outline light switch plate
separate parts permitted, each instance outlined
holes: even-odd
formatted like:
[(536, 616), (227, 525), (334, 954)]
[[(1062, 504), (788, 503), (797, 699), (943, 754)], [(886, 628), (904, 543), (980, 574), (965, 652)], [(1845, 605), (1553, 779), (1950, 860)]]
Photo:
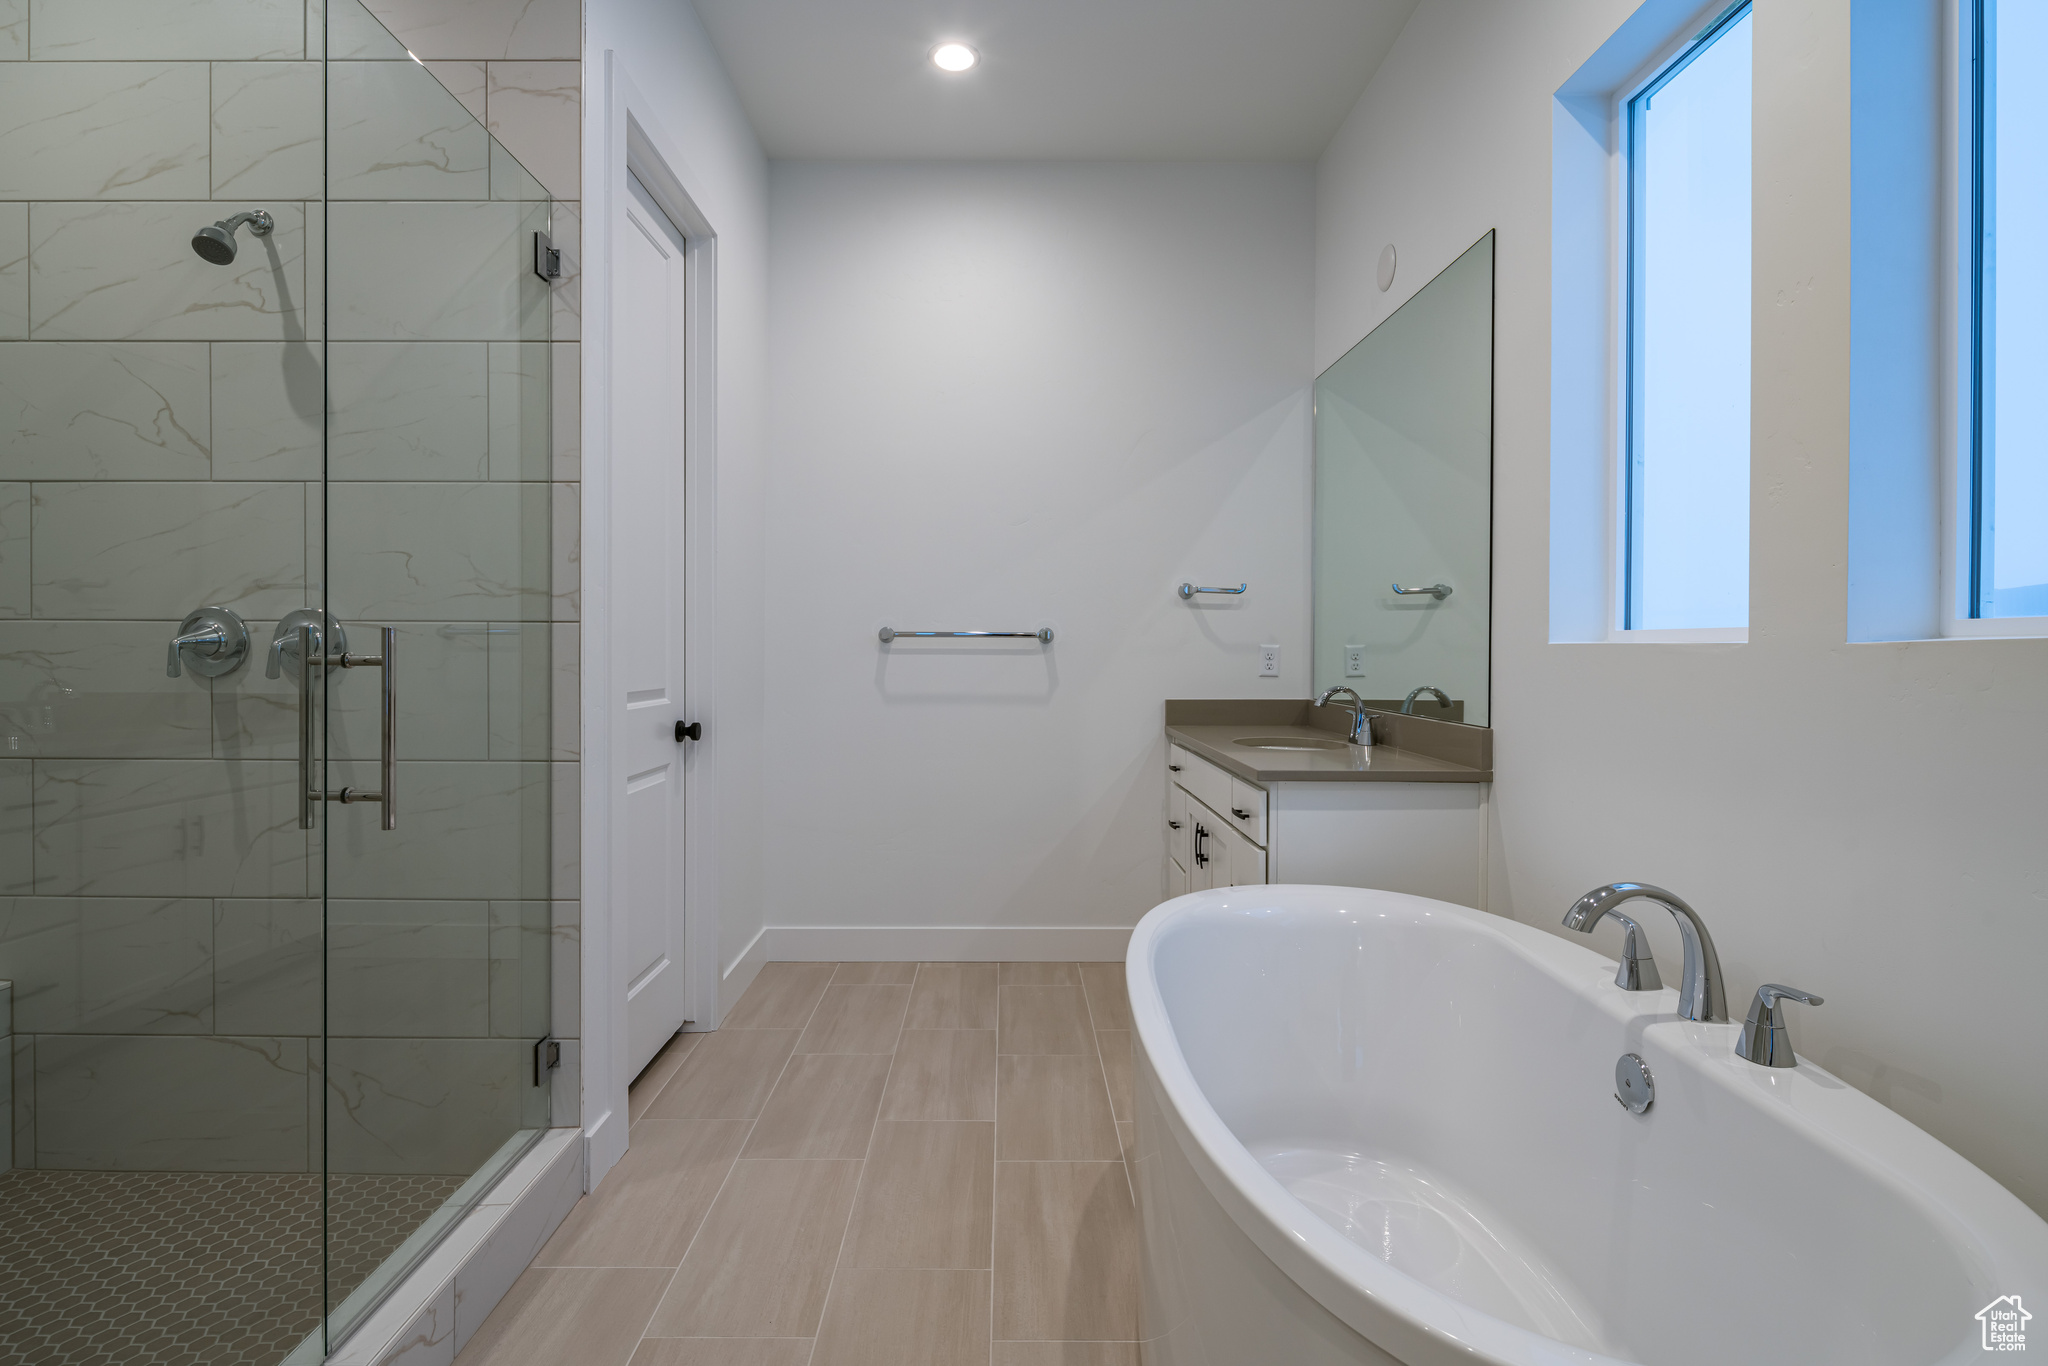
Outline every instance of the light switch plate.
[(1280, 657), (1281, 647), (1277, 644), (1265, 644), (1260, 646), (1260, 664), (1259, 677), (1278, 677), (1280, 673)]
[(1346, 645), (1344, 653), (1344, 673), (1346, 677), (1364, 677), (1364, 646)]

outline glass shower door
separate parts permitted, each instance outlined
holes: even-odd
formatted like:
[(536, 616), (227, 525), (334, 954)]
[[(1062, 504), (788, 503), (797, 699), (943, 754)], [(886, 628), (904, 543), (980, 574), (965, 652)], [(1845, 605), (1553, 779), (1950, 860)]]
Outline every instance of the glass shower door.
[(550, 771), (558, 579), (551, 558), (548, 283), (535, 273), (535, 232), (549, 228), (548, 196), (356, 0), (257, 7), (199, 0), (173, 24), (72, 22), (54, 5), (0, 71), (8, 108), (44, 111), (0, 143), (0, 1038), (0, 1364), (254, 1366), (319, 1360), (549, 1123)]
[(326, 443), (324, 605), (347, 640), (328, 653), (383, 661), (322, 670), (326, 922), (325, 1161), (329, 1338), (336, 1342), (549, 1124), (550, 775), (553, 636), (548, 282), (542, 275), (551, 207), (546, 193), (455, 96), (352, 0), (331, 7), (325, 76), (327, 172), (325, 231)]

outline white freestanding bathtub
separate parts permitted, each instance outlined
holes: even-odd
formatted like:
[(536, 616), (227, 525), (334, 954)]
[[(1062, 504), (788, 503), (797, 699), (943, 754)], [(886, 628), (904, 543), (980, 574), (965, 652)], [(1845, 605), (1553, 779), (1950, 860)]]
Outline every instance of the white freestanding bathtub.
[[(1986, 1360), (1978, 1311), (2015, 1294), (2042, 1325), (2036, 1350), (2048, 1350), (2048, 1224), (1974, 1166), (1877, 1102), (1804, 1061), (1792, 1071), (1748, 1064), (1732, 1051), (1748, 1001), (1729, 993), (1734, 1025), (1680, 1021), (1674, 991), (1627, 993), (1613, 985), (1613, 961), (1538, 929), (1423, 897), (1338, 887), (1254, 886), (1190, 894), (1158, 906), (1136, 928), (1126, 966), (1136, 1030), (1136, 1104), (1146, 1366), (1632, 1362), (1655, 1366), (1919, 1366)], [(1644, 1058), (1657, 1086), (1653, 1107), (1639, 1117), (1614, 1100), (1614, 1064), (1627, 1051)]]

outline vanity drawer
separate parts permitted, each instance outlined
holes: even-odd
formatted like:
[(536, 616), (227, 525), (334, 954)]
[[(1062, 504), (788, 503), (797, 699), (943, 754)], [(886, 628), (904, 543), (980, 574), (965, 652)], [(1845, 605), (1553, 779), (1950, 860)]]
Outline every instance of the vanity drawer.
[(1228, 773), (1203, 759), (1185, 753), (1182, 771), (1171, 775), (1188, 793), (1218, 815), (1227, 817), (1231, 796), (1232, 778)]
[(1264, 846), (1267, 841), (1268, 796), (1266, 791), (1232, 776), (1230, 780), (1229, 805), (1223, 813), (1231, 817), (1235, 828), (1257, 845)]
[(1187, 793), (1177, 785), (1169, 784), (1167, 810), (1167, 845), (1170, 857), (1184, 869), (1190, 861), (1191, 827), (1189, 820)]

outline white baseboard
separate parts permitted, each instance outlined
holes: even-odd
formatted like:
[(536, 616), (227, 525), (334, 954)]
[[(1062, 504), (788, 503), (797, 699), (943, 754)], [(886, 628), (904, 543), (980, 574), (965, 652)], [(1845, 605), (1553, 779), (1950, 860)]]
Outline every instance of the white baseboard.
[(769, 926), (762, 933), (763, 961), (833, 962), (920, 961), (945, 962), (1011, 961), (1016, 962), (1123, 961), (1133, 927), (1063, 926)]
[(717, 1018), (712, 1021), (700, 1021), (690, 1028), (694, 1031), (715, 1028), (752, 983), (762, 967), (771, 958), (767, 952), (768, 932), (765, 928), (757, 932), (747, 946), (722, 972), (718, 991)]

